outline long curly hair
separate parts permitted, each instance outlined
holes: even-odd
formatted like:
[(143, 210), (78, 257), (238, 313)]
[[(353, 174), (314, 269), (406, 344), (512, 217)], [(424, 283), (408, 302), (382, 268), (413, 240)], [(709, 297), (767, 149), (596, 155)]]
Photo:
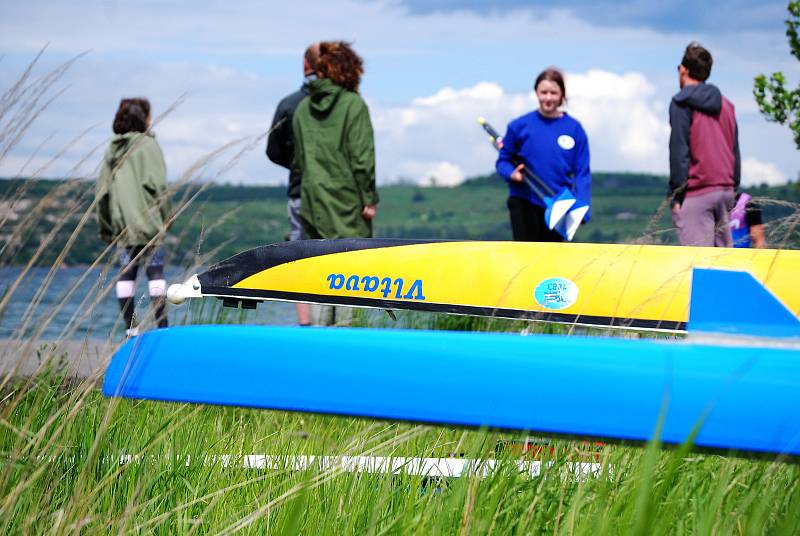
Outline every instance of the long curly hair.
[(328, 78), (336, 84), (354, 92), (358, 92), (362, 74), (364, 73), (362, 58), (352, 49), (351, 44), (343, 41), (325, 41), (320, 43), (319, 56), (317, 63), (317, 73), (320, 78)]

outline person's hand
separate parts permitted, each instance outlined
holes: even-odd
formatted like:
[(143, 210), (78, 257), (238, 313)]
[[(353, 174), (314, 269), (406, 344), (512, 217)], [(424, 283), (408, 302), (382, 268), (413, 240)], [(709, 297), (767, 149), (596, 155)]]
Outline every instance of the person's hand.
[(510, 177), (510, 180), (516, 182), (523, 182), (524, 178), (522, 172), (524, 168), (524, 164), (519, 164), (512, 173)]
[(671, 204), (671, 212), (673, 216), (678, 216), (679, 212), (680, 212), (681, 206), (679, 203), (675, 202)]
[(367, 205), (363, 208), (361, 215), (366, 220), (372, 220), (376, 216), (377, 210), (377, 204)]

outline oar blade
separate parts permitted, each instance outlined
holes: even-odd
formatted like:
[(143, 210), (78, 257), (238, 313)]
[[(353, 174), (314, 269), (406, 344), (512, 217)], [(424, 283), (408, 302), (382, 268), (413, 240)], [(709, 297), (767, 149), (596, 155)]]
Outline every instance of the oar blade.
[(589, 210), (589, 205), (580, 201), (576, 201), (575, 203), (560, 222), (559, 232), (564, 236), (567, 241), (572, 241), (585, 216)]
[(563, 188), (557, 195), (551, 198), (546, 197), (545, 200), (546, 207), (545, 212), (545, 220), (548, 228), (552, 230), (558, 228), (559, 224), (577, 201), (574, 196), (567, 188)]

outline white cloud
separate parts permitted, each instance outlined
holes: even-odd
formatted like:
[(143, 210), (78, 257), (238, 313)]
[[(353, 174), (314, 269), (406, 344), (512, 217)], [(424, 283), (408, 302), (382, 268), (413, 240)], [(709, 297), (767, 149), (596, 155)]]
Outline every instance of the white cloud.
[(760, 161), (754, 158), (745, 158), (742, 162), (742, 170), (741, 185), (745, 187), (761, 185), (765, 183), (769, 185), (779, 185), (787, 183), (787, 177), (775, 164)]
[(669, 127), (664, 114), (665, 103), (654, 100), (655, 88), (642, 73), (626, 73), (622, 75), (605, 71), (591, 70), (584, 74), (575, 74), (567, 77), (567, 91), (570, 98), (569, 110), (584, 126), (589, 137), (593, 168), (600, 170), (621, 170), (666, 173), (668, 164), (667, 148), (669, 133)]
[(420, 184), (424, 186), (445, 186), (452, 187), (463, 183), (466, 177), (461, 167), (450, 162), (439, 162), (432, 165), (426, 166), (427, 168), (421, 175), (422, 178)]
[(496, 83), (481, 82), (472, 87), (458, 90), (448, 87), (442, 89), (432, 96), (414, 99), (413, 104), (423, 106), (435, 106), (444, 104), (460, 98), (470, 98), (489, 101), (503, 97), (503, 90)]
[[(479, 116), (485, 117), (502, 135), (509, 120), (536, 108), (538, 104), (533, 93), (508, 93), (496, 83), (482, 82), (466, 88), (443, 88), (431, 95), (413, 99), (407, 106), (391, 107), (372, 106), (376, 132), (380, 177), (392, 180), (403, 178), (426, 182), (433, 173), (438, 179), (454, 181), (468, 177), (492, 172), (496, 154), (477, 122)], [(668, 127), (662, 113), (663, 103), (652, 103), (654, 88), (641, 73), (618, 74), (597, 70), (569, 75), (567, 82), (569, 101), (568, 112), (582, 122), (589, 136), (593, 170), (614, 170), (666, 172)]]
[[(233, 7), (218, 0), (202, 0), (138, 5), (78, 0), (72, 2), (6, 3), (0, 36), (0, 88), (9, 87), (43, 43), (51, 43), (39, 66), (58, 63), (76, 53), (92, 49), (63, 79), (70, 87), (15, 152), (16, 161), (0, 162), (0, 175), (14, 174), (51, 131), (60, 131), (41, 153), (50, 155), (88, 125), (101, 125), (89, 142), (104, 141), (118, 99), (126, 94), (151, 97), (156, 114), (186, 92), (188, 100), (157, 128), (173, 180), (195, 160), (235, 138), (258, 136), (267, 126), (279, 99), (300, 85), (300, 52), (311, 40), (337, 38), (351, 39), (365, 60), (364, 93), (375, 121), (379, 181), (404, 177), (422, 181), (435, 171), (454, 180), (492, 171), (495, 154), (474, 120), (482, 114), (502, 131), (509, 120), (537, 106), (527, 91), (539, 69), (553, 63), (568, 71), (569, 110), (589, 131), (593, 169), (667, 172), (668, 97), (677, 90), (674, 68), (687, 41), (698, 38), (715, 52), (714, 81), (736, 101), (743, 152), (774, 164), (786, 175), (795, 175), (800, 163), (790, 138), (759, 117), (742, 121), (742, 112), (753, 111), (750, 88), (754, 72), (790, 71), (797, 66), (780, 32), (734, 30), (694, 35), (658, 31), (640, 24), (610, 25), (562, 7), (509, 7), (503, 10), (412, 13), (399, 0), (310, 0), (303, 2), (244, 0)], [(261, 146), (255, 148), (223, 177), (233, 182), (270, 183), (285, 181), (286, 171), (267, 162)], [(65, 172), (85, 153), (76, 148), (51, 169), (54, 175)], [(512, 48), (502, 36), (514, 35)]]
[(504, 122), (522, 112), (530, 105), (529, 97), (522, 95), (504, 95), (502, 88), (496, 84), (484, 82), (464, 89), (444, 88), (431, 95), (413, 99), (408, 105), (389, 107), (371, 104), (376, 136), (376, 146), (379, 178), (387, 180), (409, 179), (416, 182), (427, 181), (431, 175), (436, 175), (438, 184), (447, 177), (448, 181), (462, 181), (464, 177), (491, 172), (496, 153), (488, 143), (477, 122), (478, 115)]
[[(120, 97), (144, 95), (150, 99), (157, 122), (154, 131), (164, 153), (170, 180), (177, 179), (222, 147), (239, 139), (243, 142), (218, 156), (201, 171), (203, 177), (213, 177), (235, 157), (237, 151), (263, 134), (268, 128), (277, 99), (280, 95), (273, 80), (265, 76), (254, 80), (252, 74), (212, 65), (184, 63), (138, 63), (124, 67), (107, 63), (95, 57), (88, 57), (68, 72), (69, 83), (87, 89), (81, 92), (69, 91), (43, 112), (17, 147), (0, 162), (0, 177), (32, 172), (52, 155), (63, 152), (42, 174), (47, 177), (92, 176), (111, 136), (111, 122)], [(287, 177), (283, 169), (269, 164), (264, 154), (265, 140), (260, 140), (221, 177), (221, 181), (256, 183), (277, 183)], [(23, 169), (24, 164), (37, 147), (58, 126), (58, 135), (42, 148), (35, 162)], [(97, 71), (107, 73), (114, 81), (114, 91), (103, 90), (97, 81)], [(71, 169), (97, 145), (101, 148), (76, 172)], [(91, 124), (96, 125), (79, 143), (71, 144), (72, 137)], [(181, 97), (187, 91), (186, 80), (191, 80), (194, 90)], [(158, 117), (173, 106), (163, 119)]]

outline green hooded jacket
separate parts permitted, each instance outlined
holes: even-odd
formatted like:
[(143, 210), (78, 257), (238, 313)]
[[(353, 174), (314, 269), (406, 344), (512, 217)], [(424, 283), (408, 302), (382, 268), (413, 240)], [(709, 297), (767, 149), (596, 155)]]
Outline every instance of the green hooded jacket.
[(170, 204), (166, 180), (166, 167), (161, 150), (153, 135), (136, 132), (130, 132), (114, 136), (106, 152), (95, 191), (97, 214), (101, 238), (109, 243), (119, 236), (118, 245), (127, 247), (147, 245), (156, 236), (163, 237), (170, 212)]
[(364, 219), (361, 214), (363, 207), (377, 204), (379, 199), (376, 187), (373, 131), (367, 106), (360, 96), (335, 84), (329, 79), (318, 79), (310, 84), (310, 94), (298, 105), (293, 118), (295, 149), (293, 169), (302, 176), (300, 215), (309, 238), (372, 237), (372, 222)]

